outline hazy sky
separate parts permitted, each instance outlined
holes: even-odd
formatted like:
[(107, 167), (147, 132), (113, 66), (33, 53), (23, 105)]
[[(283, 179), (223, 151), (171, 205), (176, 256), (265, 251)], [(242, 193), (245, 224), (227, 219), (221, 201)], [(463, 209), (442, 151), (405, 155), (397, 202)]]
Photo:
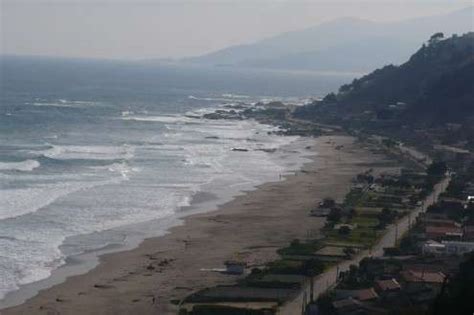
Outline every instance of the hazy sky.
[(275, 0), (103, 0), (0, 0), (1, 19), (1, 53), (108, 58), (148, 58), (177, 57), (201, 54), (231, 45), (250, 42), (283, 32), (313, 26), (325, 21), (340, 17), (350, 16), (379, 21), (389, 21), (421, 16), (440, 14), (473, 5), (474, 0), (408, 0), (404, 1), (384, 0), (327, 0), (323, 1)]

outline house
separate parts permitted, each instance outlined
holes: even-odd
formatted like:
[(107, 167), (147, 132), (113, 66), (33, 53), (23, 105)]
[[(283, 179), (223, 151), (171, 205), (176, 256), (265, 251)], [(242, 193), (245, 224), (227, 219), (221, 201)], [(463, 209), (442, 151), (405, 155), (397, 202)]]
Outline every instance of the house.
[(384, 294), (396, 292), (400, 291), (401, 287), (397, 280), (393, 278), (392, 279), (384, 280), (379, 280), (375, 281), (375, 285), (374, 287), (376, 291), (380, 294)]
[(461, 256), (467, 253), (474, 251), (474, 242), (454, 241), (446, 241), (438, 242), (430, 240), (422, 244), (422, 251), (425, 255), (429, 254), (434, 255), (454, 255)]
[(443, 212), (439, 213), (435, 212), (424, 212), (426, 213), (422, 213), (417, 217), (417, 221), (419, 220), (421, 223), (422, 221), (420, 220), (432, 219), (444, 219), (449, 220), (448, 214)]
[(420, 221), (421, 222), (427, 226), (446, 227), (460, 227), (460, 224), (459, 224), (453, 220), (447, 219), (443, 219), (428, 217), (424, 216), (426, 217), (421, 218)]
[(423, 244), (421, 250), (422, 248), (422, 254), (425, 255), (434, 255), (438, 256), (441, 255), (445, 255), (446, 251), (446, 246), (443, 244), (439, 242), (431, 240), (429, 240)]
[(438, 286), (442, 285), (447, 275), (439, 271), (430, 271), (418, 270), (408, 269), (410, 270), (405, 270), (400, 273), (404, 283), (409, 284), (426, 284)]
[(274, 301), (280, 303), (290, 300), (297, 296), (300, 292), (299, 289), (275, 288), (266, 288), (250, 287), (235, 285), (218, 285), (218, 286), (206, 288), (196, 292), (186, 297), (183, 303), (211, 303), (234, 302), (266, 302)]
[(426, 226), (425, 231), (425, 237), (429, 239), (438, 240), (446, 238), (453, 239), (461, 239), (463, 235), (463, 232), (461, 228), (456, 226), (452, 227), (438, 226), (433, 226), (429, 225), (431, 226)]
[(231, 274), (240, 275), (244, 273), (246, 267), (246, 263), (238, 261), (232, 261), (230, 260), (225, 262), (226, 269), (225, 273)]
[(350, 315), (371, 314), (375, 315), (380, 314), (387, 314), (386, 309), (382, 309), (360, 301), (350, 298), (341, 300), (335, 301), (332, 304), (332, 305), (336, 312), (336, 314), (343, 315)]
[(335, 292), (336, 299), (343, 299), (352, 298), (362, 302), (367, 301), (372, 301), (378, 299), (378, 295), (374, 289), (375, 288), (366, 288), (368, 289), (348, 290), (335, 290), (334, 294)]
[(423, 289), (428, 289), (432, 291), (430, 295), (435, 295), (440, 292), (441, 289), (446, 278), (446, 275), (442, 272), (438, 271), (422, 270), (418, 270), (408, 269), (410, 270), (405, 270), (400, 273), (402, 283), (405, 291), (423, 291)]
[(463, 255), (470, 252), (474, 251), (474, 242), (451, 241), (443, 241), (442, 244), (445, 245), (447, 254), (458, 255)]

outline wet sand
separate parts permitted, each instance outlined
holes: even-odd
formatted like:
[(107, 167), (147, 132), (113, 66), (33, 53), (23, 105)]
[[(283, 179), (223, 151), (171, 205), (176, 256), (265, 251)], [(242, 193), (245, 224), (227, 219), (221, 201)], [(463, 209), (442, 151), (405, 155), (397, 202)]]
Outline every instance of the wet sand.
[(371, 168), (377, 169), (377, 165), (384, 157), (364, 149), (349, 136), (324, 136), (314, 140), (310, 148), (315, 154), (302, 170), (277, 182), (261, 185), (256, 190), (248, 192), (221, 206), (215, 211), (186, 217), (184, 225), (172, 228), (167, 235), (145, 240), (137, 249), (101, 256), (99, 265), (88, 273), (68, 278), (65, 282), (44, 290), (21, 305), (3, 310), (3, 314), (176, 314), (176, 306), (169, 301), (179, 300), (192, 292), (208, 286), (233, 283), (238, 277), (211, 271), (209, 269), (224, 267), (223, 262), (230, 259), (244, 260), (255, 267), (275, 258), (277, 249), (296, 239), (315, 238), (324, 224), (324, 219), (308, 216), (309, 210), (325, 197), (333, 197), (340, 201), (350, 188), (350, 181), (356, 174)]

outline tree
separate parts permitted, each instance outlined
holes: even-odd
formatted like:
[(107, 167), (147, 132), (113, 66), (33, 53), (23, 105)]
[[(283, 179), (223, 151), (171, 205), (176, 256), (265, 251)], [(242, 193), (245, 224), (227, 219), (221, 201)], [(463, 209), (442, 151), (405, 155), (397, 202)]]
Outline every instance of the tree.
[(351, 229), (347, 226), (342, 226), (341, 228), (340, 226), (339, 233), (341, 235), (342, 235), (346, 236), (350, 234), (351, 233)]
[(442, 176), (446, 173), (447, 169), (447, 167), (446, 163), (442, 161), (437, 161), (439, 162), (434, 162), (428, 166), (427, 170), (427, 174), (430, 176), (438, 177)]
[(432, 45), (437, 43), (443, 39), (444, 38), (444, 34), (442, 32), (438, 32), (434, 34), (430, 37), (429, 41), (429, 45)]
[(327, 220), (334, 223), (338, 222), (341, 220), (342, 216), (341, 210), (338, 208), (332, 208), (330, 212), (328, 216), (327, 215)]
[(337, 102), (337, 97), (335, 93), (330, 93), (326, 95), (323, 100), (324, 102), (333, 103)]
[(321, 206), (327, 208), (331, 208), (335, 206), (336, 204), (335, 200), (331, 198), (327, 197), (323, 199)]
[(353, 248), (349, 247), (343, 249), (344, 253), (344, 254), (350, 258), (351, 256), (355, 254), (355, 250)]
[(348, 219), (351, 219), (356, 216), (357, 212), (354, 208), (351, 208), (351, 209), (347, 215)]
[(436, 300), (433, 309), (433, 314), (451, 314), (470, 315), (474, 313), (474, 252), (466, 255), (466, 259), (460, 266), (458, 273), (448, 282), (444, 284), (440, 294)]
[(382, 229), (383, 228), (388, 224), (392, 223), (396, 216), (396, 212), (391, 210), (387, 208), (383, 208), (381, 212), (378, 215), (379, 225)]

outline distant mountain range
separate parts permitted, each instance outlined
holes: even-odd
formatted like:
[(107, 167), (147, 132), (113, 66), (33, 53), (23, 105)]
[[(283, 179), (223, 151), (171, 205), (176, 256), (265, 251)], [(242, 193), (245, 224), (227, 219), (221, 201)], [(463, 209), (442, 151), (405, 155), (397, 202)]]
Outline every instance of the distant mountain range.
[(181, 60), (178, 62), (205, 65), (235, 67), (250, 67), (274, 69), (329, 71), (344, 71), (365, 72), (387, 64), (401, 64), (427, 38), (435, 32), (442, 32), (447, 36), (456, 33), (462, 34), (474, 29), (473, 15), (474, 6), (444, 15), (426, 17), (387, 23), (379, 23), (353, 18), (342, 18), (303, 30), (286, 33), (250, 44), (233, 46), (205, 55)]

